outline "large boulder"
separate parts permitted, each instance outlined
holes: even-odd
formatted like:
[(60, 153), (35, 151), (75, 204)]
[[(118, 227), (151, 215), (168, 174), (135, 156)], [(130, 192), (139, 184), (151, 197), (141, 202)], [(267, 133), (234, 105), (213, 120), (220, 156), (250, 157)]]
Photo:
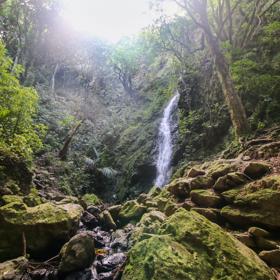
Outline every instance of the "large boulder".
[(165, 221), (156, 235), (147, 236), (145, 239), (135, 244), (129, 252), (129, 260), (124, 272), (122, 280), (168, 280), (172, 279), (181, 280), (189, 280), (198, 279), (202, 280), (217, 279), (237, 279), (260, 280), (272, 280), (274, 277), (271, 271), (267, 266), (254, 252), (218, 226), (212, 223), (198, 213), (181, 208), (174, 214)]
[(241, 226), (258, 225), (273, 229), (280, 229), (280, 175), (273, 175), (248, 184), (241, 188), (235, 189), (221, 193), (224, 197), (231, 205), (224, 207), (221, 212), (222, 216), (232, 223)]
[(71, 238), (69, 242), (65, 244), (61, 250), (61, 259), (58, 270), (62, 274), (66, 274), (70, 272), (75, 271), (81, 270), (90, 266), (93, 262), (95, 257), (94, 236), (92, 232), (87, 231), (78, 234)]
[(38, 256), (42, 257), (47, 248), (47, 252), (57, 251), (62, 244), (69, 240), (70, 237), (75, 234), (75, 233), (78, 228), (79, 220), (83, 210), (80, 205), (74, 204), (57, 205), (50, 202), (41, 204), (34, 207), (29, 207), (21, 201), (19, 197), (15, 196), (15, 201), (10, 197), (10, 203), (0, 207), (0, 260), (2, 261), (11, 258), (17, 257), (21, 255), (23, 251), (23, 244), (25, 239), (27, 248), (27, 252), (33, 256)]

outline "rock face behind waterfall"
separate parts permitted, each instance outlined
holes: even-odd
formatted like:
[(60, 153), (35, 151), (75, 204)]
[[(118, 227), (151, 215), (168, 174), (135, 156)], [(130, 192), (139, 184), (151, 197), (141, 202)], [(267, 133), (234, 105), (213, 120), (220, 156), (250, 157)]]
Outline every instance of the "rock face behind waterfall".
[(157, 164), (156, 162), (157, 168), (157, 175), (155, 183), (156, 186), (161, 187), (167, 183), (170, 176), (170, 169), (172, 157), (172, 150), (173, 146), (172, 139), (172, 135), (174, 124), (172, 120), (173, 113), (177, 106), (179, 98), (179, 93), (176, 94), (170, 101), (164, 111), (163, 117), (160, 126), (159, 130), (158, 147), (159, 152), (158, 153)]

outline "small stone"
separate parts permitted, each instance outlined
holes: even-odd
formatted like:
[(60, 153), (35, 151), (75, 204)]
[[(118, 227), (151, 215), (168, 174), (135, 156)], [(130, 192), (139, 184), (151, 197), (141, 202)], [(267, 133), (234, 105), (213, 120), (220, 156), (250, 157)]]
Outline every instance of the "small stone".
[(181, 207), (187, 210), (191, 210), (193, 207), (197, 207), (197, 205), (192, 201), (190, 200), (192, 199), (187, 199), (182, 203)]
[(257, 227), (250, 227), (248, 231), (250, 234), (256, 237), (267, 237), (271, 234), (269, 232), (261, 228)]
[(242, 159), (244, 161), (250, 161), (251, 159), (251, 157), (249, 156), (243, 156)]
[(259, 257), (268, 264), (274, 267), (279, 267), (280, 265), (280, 249), (275, 249), (277, 250), (266, 251), (262, 251), (259, 253)]
[(203, 170), (199, 170), (195, 168), (191, 168), (188, 173), (187, 176), (187, 177), (192, 178), (194, 178), (198, 176), (205, 175), (205, 171)]
[(257, 162), (250, 162), (246, 167), (244, 170), (244, 173), (248, 176), (253, 179), (259, 179), (265, 175), (270, 171), (271, 167), (271, 166), (265, 163)]
[(87, 231), (76, 235), (72, 238), (71, 238), (69, 242), (64, 245), (61, 250), (61, 255), (62, 257), (59, 265), (59, 269), (58, 269), (61, 274), (65, 274), (71, 272), (87, 268), (93, 263), (95, 255), (94, 237), (92, 232)]

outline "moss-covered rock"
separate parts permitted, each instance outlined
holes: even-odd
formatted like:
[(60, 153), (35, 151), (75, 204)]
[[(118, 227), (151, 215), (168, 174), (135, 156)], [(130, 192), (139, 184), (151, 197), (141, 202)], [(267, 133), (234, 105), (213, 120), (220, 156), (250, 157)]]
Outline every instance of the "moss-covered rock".
[(209, 175), (215, 180), (216, 180), (220, 177), (224, 176), (229, 173), (232, 172), (236, 171), (237, 167), (237, 166), (231, 163), (220, 161), (215, 161), (217, 162), (212, 163), (208, 169), (207, 170)]
[(224, 192), (222, 194), (228, 202), (232, 204), (232, 205), (224, 207), (221, 212), (222, 216), (232, 223), (241, 226), (260, 225), (274, 229), (280, 229), (280, 178), (279, 174), (274, 176), (270, 176), (248, 184), (243, 187)]
[(167, 186), (167, 190), (176, 197), (181, 198), (186, 198), (189, 196), (190, 190), (190, 179), (188, 178), (179, 178), (174, 180)]
[(199, 214), (193, 211), (188, 211), (181, 208), (163, 223), (157, 235), (152, 235), (148, 238), (136, 243), (129, 252), (129, 261), (125, 269), (122, 280), (188, 280), (198, 279), (202, 280), (217, 279), (227, 279), (272, 280), (274, 277), (270, 270), (258, 257), (252, 250), (248, 248), (228, 233)]
[(74, 204), (56, 205), (49, 202), (33, 207), (29, 207), (25, 204), (16, 196), (14, 201), (1, 207), (0, 208), (0, 260), (2, 260), (17, 257), (23, 252), (23, 234), (25, 238), (27, 246), (27, 252), (35, 256), (39, 255), (40, 257), (44, 254), (44, 250), (48, 249), (48, 252), (55, 251), (77, 231), (79, 219), (83, 210), (81, 206)]
[(64, 245), (61, 251), (61, 260), (59, 266), (59, 273), (64, 274), (74, 271), (83, 269), (89, 267), (93, 263), (95, 255), (94, 236), (92, 232), (83, 232), (78, 234), (71, 238), (69, 242)]
[(137, 226), (132, 235), (132, 238), (133, 242), (138, 241), (136, 240), (140, 241), (143, 236), (143, 234), (154, 234), (158, 231), (164, 220), (166, 220), (167, 216), (163, 213), (159, 211), (154, 210), (152, 211), (144, 214), (141, 219)]
[(194, 178), (190, 181), (190, 188), (191, 190), (200, 189), (205, 189), (209, 188), (214, 185), (214, 181), (211, 176), (205, 175), (203, 176), (198, 176)]
[(248, 176), (253, 179), (258, 179), (262, 177), (268, 173), (271, 169), (271, 166), (265, 163), (261, 162), (250, 162), (246, 167), (245, 166), (244, 173)]
[(132, 201), (127, 201), (123, 206), (120, 212), (119, 213), (119, 220), (122, 225), (129, 223), (136, 223), (141, 219), (142, 215), (146, 212), (147, 208), (147, 207), (144, 206), (139, 204), (136, 200), (130, 200)]
[(219, 207), (222, 203), (223, 200), (222, 200), (221, 196), (220, 196), (213, 191), (211, 190), (194, 190), (190, 192), (191, 200), (198, 205), (202, 207), (206, 207), (215, 208)]
[(213, 187), (215, 191), (219, 192), (223, 192), (228, 190), (239, 186), (248, 183), (249, 179), (242, 173), (238, 172), (233, 172), (219, 178), (218, 179), (214, 185)]
[(99, 198), (94, 194), (85, 194), (84, 196), (83, 194), (82, 200), (86, 205), (88, 207), (92, 205), (98, 205), (102, 204), (102, 202), (100, 198)]

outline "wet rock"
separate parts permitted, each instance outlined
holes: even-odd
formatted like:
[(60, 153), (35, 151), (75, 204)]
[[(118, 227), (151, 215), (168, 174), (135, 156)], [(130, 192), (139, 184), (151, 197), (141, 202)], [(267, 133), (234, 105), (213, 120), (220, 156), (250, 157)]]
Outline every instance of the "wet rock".
[(116, 253), (103, 258), (101, 262), (97, 268), (98, 273), (113, 271), (114, 269), (123, 265), (126, 260), (126, 255), (123, 253)]
[(234, 237), (244, 244), (245, 245), (250, 248), (256, 248), (256, 245), (252, 237), (249, 233), (245, 232), (245, 233), (234, 234)]
[(33, 280), (40, 280), (46, 278), (48, 279), (48, 274), (49, 274), (47, 269), (43, 268), (41, 269), (37, 269), (29, 273), (32, 279)]
[(102, 226), (105, 230), (115, 230), (117, 227), (109, 211), (107, 210), (103, 211), (100, 215), (100, 219)]
[(273, 229), (280, 229), (280, 177), (278, 174), (273, 176), (269, 176), (257, 181), (248, 184), (243, 187), (223, 192), (222, 195), (232, 205), (224, 207), (221, 212), (222, 216), (230, 222), (236, 225), (243, 226), (258, 225)]
[(110, 233), (106, 232), (107, 231), (102, 231), (100, 227), (98, 227), (94, 229), (92, 233), (94, 237), (95, 241), (95, 247), (97, 248), (101, 248), (106, 247), (110, 244), (111, 240), (111, 236)]
[(81, 219), (82, 223), (89, 229), (93, 229), (94, 228), (99, 224), (98, 220), (95, 216), (90, 213), (86, 211), (85, 211), (82, 216)]
[(91, 269), (84, 269), (86, 270), (71, 273), (64, 278), (64, 280), (99, 280), (99, 279), (96, 273), (94, 274), (93, 270)]
[(74, 271), (80, 270), (89, 267), (93, 263), (95, 255), (94, 238), (92, 232), (87, 231), (78, 234), (71, 238), (69, 242), (65, 244), (61, 250), (61, 260), (59, 266), (59, 273), (64, 274)]
[(228, 190), (239, 186), (248, 183), (249, 180), (248, 179), (243, 173), (237, 172), (233, 172), (235, 173), (230, 173), (226, 175), (219, 178), (216, 182), (213, 187), (215, 191), (219, 192), (223, 192)]
[(250, 227), (248, 231), (250, 234), (256, 237), (269, 237), (270, 235), (270, 233), (268, 231), (258, 227)]
[(112, 238), (113, 242), (110, 245), (111, 248), (114, 249), (126, 250), (128, 247), (128, 234), (125, 230), (121, 229), (120, 229), (116, 231), (112, 234)]
[(213, 190), (194, 190), (190, 192), (191, 200), (198, 205), (202, 207), (206, 207), (215, 208), (219, 207), (221, 205), (223, 200), (222, 200), (221, 196), (220, 196), (212, 191)]
[(150, 279), (159, 280), (182, 279), (221, 279), (226, 278), (231, 279), (272, 280), (274, 277), (271, 271), (259, 258), (255, 253), (217, 225), (212, 223), (198, 213), (180, 208), (176, 213), (169, 217), (162, 225), (158, 232), (135, 244), (129, 252), (128, 263), (125, 267), (124, 273), (122, 277), (123, 280), (137, 280)]
[(270, 171), (271, 167), (271, 166), (265, 163), (257, 162), (251, 162), (245, 167), (244, 172), (244, 173), (248, 176), (253, 179), (259, 179), (265, 175)]
[(145, 206), (141, 205), (135, 200), (130, 200), (132, 201), (127, 201), (123, 206), (119, 214), (119, 219), (121, 224), (124, 225), (128, 223), (137, 223), (145, 212), (147, 208)]
[(23, 257), (19, 257), (19, 258), (13, 260), (5, 261), (7, 262), (0, 263), (0, 279), (3, 280), (19, 280), (23, 279), (23, 275), (25, 271), (28, 261), (27, 259)]
[(34, 256), (38, 256), (42, 257), (46, 251), (50, 252), (51, 249), (56, 250), (64, 243), (69, 240), (69, 237), (75, 234), (78, 228), (79, 220), (83, 210), (80, 205), (74, 204), (56, 205), (50, 202), (41, 204), (34, 207), (29, 207), (17, 198), (12, 202), (0, 207), (0, 261), (10, 258), (17, 257), (22, 254), (22, 247), (23, 231), (25, 236), (27, 247), (27, 252)]
[(192, 168), (188, 171), (187, 176), (187, 177), (192, 178), (194, 178), (198, 176), (204, 175), (207, 173), (203, 170), (201, 170), (194, 168)]
[(280, 249), (276, 249), (276, 250), (267, 251), (263, 251), (259, 253), (260, 258), (270, 265), (274, 267), (279, 267), (280, 265)]

